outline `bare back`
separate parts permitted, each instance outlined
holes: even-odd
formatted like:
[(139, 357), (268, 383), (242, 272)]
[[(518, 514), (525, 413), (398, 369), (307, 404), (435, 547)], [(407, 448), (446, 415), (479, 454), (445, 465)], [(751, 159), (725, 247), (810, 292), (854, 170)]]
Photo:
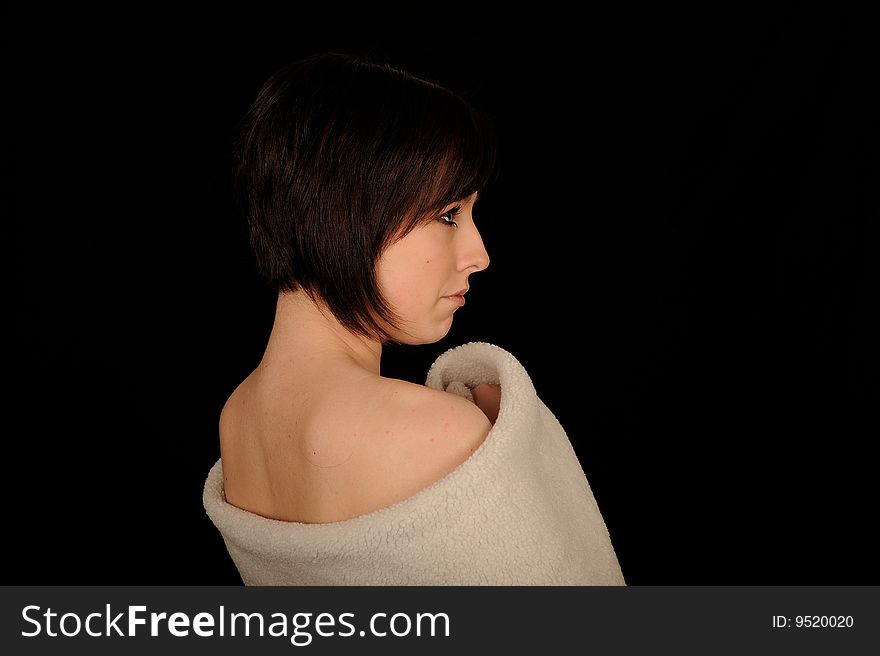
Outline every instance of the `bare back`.
[(323, 523), (346, 520), (387, 506), (409, 497), (453, 470), (480, 446), (493, 425), (477, 406), (459, 397), (408, 382), (371, 375), (361, 377), (305, 376), (298, 381), (261, 378), (255, 371), (236, 389), (225, 404), (220, 421), (220, 440), (226, 498), (233, 505), (268, 518), (306, 523)]

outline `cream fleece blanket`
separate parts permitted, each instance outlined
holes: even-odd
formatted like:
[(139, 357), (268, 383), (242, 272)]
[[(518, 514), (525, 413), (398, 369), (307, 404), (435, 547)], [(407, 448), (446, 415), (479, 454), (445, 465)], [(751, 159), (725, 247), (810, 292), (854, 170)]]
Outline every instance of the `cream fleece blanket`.
[(610, 537), (587, 480), (564, 429), (537, 395), (528, 373), (513, 355), (498, 346), (483, 342), (472, 342), (447, 350), (431, 365), (425, 385), (454, 393), (474, 401), (469, 389), (483, 383), (501, 384), (501, 409), (493, 428), (479, 448), (454, 471), (410, 497), (385, 508), (335, 523), (306, 524), (268, 519), (226, 503), (220, 459), (211, 469), (204, 486), (203, 503), (208, 515), (218, 529), (245, 585), (626, 585)]

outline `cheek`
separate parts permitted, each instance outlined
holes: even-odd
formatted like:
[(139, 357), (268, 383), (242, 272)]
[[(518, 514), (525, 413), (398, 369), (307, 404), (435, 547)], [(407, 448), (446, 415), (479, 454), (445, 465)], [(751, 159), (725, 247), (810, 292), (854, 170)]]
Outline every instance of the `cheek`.
[(431, 303), (435, 298), (439, 299), (441, 280), (435, 260), (418, 259), (405, 268), (388, 272), (386, 287), (391, 298), (402, 307), (416, 308), (423, 305)]
[(400, 242), (388, 250), (379, 269), (379, 281), (386, 293), (399, 301), (412, 302), (424, 297), (437, 296), (441, 291), (449, 276), (450, 261), (447, 253), (436, 245), (418, 240), (413, 240), (407, 243)]

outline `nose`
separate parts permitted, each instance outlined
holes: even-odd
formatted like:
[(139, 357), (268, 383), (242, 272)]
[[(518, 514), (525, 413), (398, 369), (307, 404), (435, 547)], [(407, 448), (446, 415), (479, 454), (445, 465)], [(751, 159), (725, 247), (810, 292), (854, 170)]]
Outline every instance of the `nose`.
[(484, 270), (489, 266), (490, 258), (482, 240), (481, 236), (475, 225), (471, 224), (473, 228), (473, 236), (468, 242), (463, 254), (463, 269), (474, 268), (474, 272)]

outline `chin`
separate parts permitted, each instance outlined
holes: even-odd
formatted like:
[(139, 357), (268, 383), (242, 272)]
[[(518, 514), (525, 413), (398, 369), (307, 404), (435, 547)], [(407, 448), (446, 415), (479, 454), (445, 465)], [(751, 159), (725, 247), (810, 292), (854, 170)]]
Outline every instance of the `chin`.
[(452, 322), (447, 321), (440, 324), (433, 330), (423, 330), (407, 339), (406, 343), (413, 345), (431, 344), (436, 343), (446, 337), (450, 330)]
[(436, 343), (445, 338), (449, 331), (448, 330), (430, 337), (426, 336), (422, 336), (415, 344), (431, 344)]

